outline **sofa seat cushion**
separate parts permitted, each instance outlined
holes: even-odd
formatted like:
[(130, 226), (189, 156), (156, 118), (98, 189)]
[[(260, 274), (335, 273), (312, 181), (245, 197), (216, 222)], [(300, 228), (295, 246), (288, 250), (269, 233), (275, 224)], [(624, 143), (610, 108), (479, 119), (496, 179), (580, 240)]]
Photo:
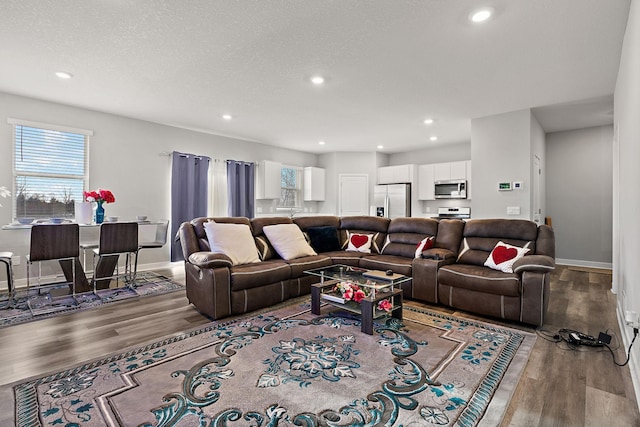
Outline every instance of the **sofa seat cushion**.
[(326, 252), (321, 255), (327, 256), (331, 259), (333, 264), (341, 264), (351, 266), (359, 266), (360, 260), (365, 254), (360, 252), (350, 251), (340, 251), (336, 251)]
[(318, 268), (326, 267), (332, 265), (331, 258), (325, 255), (316, 255), (314, 256), (309, 256), (298, 258), (291, 260), (287, 261), (291, 268), (291, 278), (297, 278), (301, 277), (305, 275), (304, 271), (313, 269)]
[(462, 288), (490, 294), (519, 297), (520, 295), (520, 280), (519, 275), (512, 273), (505, 273), (482, 266), (462, 264), (452, 264), (441, 267), (438, 271), (438, 283), (456, 288)]
[(374, 254), (369, 256), (365, 256), (361, 258), (359, 266), (366, 269), (373, 270), (380, 270), (385, 271), (389, 269), (396, 273), (408, 276), (412, 276), (412, 268), (413, 258), (408, 258), (400, 256), (388, 255), (376, 255)]
[(259, 263), (235, 266), (231, 268), (231, 290), (236, 291), (254, 288), (282, 281), (288, 281), (291, 277), (291, 267), (283, 260), (270, 260)]

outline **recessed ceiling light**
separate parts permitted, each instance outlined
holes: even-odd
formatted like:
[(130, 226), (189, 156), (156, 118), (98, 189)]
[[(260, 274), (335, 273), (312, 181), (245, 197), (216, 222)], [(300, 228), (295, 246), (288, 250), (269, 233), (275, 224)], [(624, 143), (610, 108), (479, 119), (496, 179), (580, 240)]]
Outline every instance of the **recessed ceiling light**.
[(325, 141), (319, 141), (319, 145), (325, 145)]
[(424, 120), (424, 123), (428, 125), (433, 124), (434, 120), (435, 119), (429, 118), (428, 118)]
[(234, 118), (229, 114), (226, 114), (222, 115), (222, 117), (224, 120), (231, 120)]
[(73, 77), (71, 73), (65, 72), (60, 71), (55, 73), (56, 76), (62, 79), (69, 79)]
[(438, 137), (436, 136), (432, 136), (428, 139), (430, 139), (430, 141), (437, 141), (438, 139)]
[(325, 81), (324, 77), (317, 75), (318, 76), (314, 76), (310, 79), (312, 83), (316, 85), (320, 85), (324, 83)]
[(476, 10), (472, 12), (469, 16), (469, 18), (472, 22), (477, 23), (485, 22), (486, 21), (493, 15), (494, 9), (490, 7), (485, 7)]
[(382, 149), (385, 147), (383, 145), (379, 145), (378, 144), (377, 149)]

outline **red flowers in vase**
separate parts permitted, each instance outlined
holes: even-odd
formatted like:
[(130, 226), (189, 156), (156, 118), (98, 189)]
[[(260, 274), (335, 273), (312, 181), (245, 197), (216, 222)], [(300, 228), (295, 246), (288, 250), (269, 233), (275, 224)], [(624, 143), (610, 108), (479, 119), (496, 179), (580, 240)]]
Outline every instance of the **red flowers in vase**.
[[(354, 283), (346, 281), (340, 282), (333, 288), (334, 292), (339, 293), (345, 301), (353, 301), (360, 304), (362, 300), (369, 296), (370, 292), (370, 288), (365, 287), (361, 287)], [(377, 307), (380, 310), (386, 311), (387, 313), (392, 311), (393, 305), (389, 299), (385, 299), (378, 302)]]
[(85, 200), (88, 202), (109, 203), (115, 202), (115, 198), (113, 194), (110, 190), (98, 189), (97, 190), (88, 192), (86, 191), (83, 192)]

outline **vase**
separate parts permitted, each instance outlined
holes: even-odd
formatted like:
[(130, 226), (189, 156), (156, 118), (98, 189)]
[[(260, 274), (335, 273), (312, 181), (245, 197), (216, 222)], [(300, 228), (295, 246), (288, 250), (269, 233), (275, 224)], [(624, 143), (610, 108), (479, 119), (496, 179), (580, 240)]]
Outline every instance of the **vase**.
[(99, 201), (100, 202), (96, 202), (97, 206), (95, 212), (95, 217), (94, 219), (96, 224), (100, 224), (103, 223), (105, 217), (105, 213), (103, 205), (103, 202)]
[(79, 224), (91, 224), (93, 216), (93, 211), (92, 203), (88, 202), (75, 202), (74, 211), (75, 209), (75, 222)]

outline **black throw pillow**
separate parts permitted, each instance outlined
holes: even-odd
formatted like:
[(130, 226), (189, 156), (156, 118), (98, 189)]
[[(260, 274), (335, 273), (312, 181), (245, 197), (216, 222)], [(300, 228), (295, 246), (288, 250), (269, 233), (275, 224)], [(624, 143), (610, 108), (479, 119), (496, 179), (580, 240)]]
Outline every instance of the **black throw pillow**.
[(317, 253), (341, 250), (338, 238), (337, 228), (330, 226), (319, 226), (317, 227), (309, 227), (306, 231), (312, 247)]

